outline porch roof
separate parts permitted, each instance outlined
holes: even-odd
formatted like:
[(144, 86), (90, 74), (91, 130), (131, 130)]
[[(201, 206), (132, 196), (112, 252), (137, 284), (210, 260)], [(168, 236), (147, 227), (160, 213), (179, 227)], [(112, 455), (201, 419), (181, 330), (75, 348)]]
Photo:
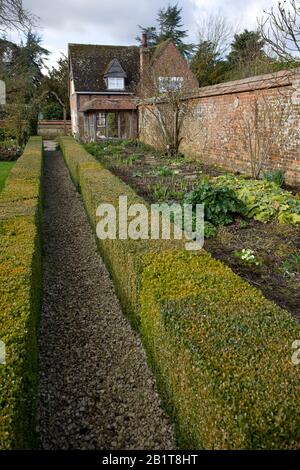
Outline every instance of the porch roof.
[(100, 98), (94, 98), (81, 106), (80, 111), (85, 112), (95, 110), (103, 111), (126, 110), (133, 110), (137, 109), (137, 105), (135, 101), (118, 99)]

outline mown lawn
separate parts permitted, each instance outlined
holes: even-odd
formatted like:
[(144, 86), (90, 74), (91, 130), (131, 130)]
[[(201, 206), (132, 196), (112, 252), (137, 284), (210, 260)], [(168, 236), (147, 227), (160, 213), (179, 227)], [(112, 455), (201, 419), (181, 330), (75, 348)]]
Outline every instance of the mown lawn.
[(15, 164), (15, 162), (0, 162), (0, 192), (1, 192), (5, 184), (5, 181), (11, 170)]

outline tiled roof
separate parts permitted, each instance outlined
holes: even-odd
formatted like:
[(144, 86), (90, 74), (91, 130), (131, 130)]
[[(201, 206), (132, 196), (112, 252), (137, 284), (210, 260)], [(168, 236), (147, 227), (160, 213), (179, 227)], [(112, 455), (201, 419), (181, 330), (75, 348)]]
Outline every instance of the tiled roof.
[(137, 103), (133, 100), (111, 99), (104, 97), (99, 98), (94, 98), (81, 106), (80, 111), (83, 112), (95, 110), (101, 111), (99, 110), (112, 110), (110, 111), (117, 110), (132, 110), (137, 109)]
[(130, 92), (134, 92), (139, 81), (139, 77), (140, 59), (138, 46), (120, 46), (98, 45), (69, 44), (69, 54), (72, 70), (75, 88), (75, 92), (103, 92), (107, 91), (104, 77), (105, 73), (116, 58), (126, 74), (125, 83), (125, 91)]

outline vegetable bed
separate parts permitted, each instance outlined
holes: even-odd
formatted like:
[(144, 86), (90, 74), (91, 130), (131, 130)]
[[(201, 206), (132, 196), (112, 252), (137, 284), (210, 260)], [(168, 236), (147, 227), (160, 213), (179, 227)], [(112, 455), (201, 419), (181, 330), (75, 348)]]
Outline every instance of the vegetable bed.
[(220, 167), (210, 166), (181, 157), (171, 160), (141, 143), (120, 141), (100, 144), (87, 144), (86, 148), (107, 168), (129, 185), (142, 197), (150, 203), (162, 202), (182, 202), (186, 195), (198, 187), (200, 181), (206, 178), (217, 188), (226, 188), (234, 192), (244, 204), (244, 211), (234, 217), (231, 224), (213, 228), (206, 226), (208, 238), (205, 242), (204, 248), (216, 258), (221, 260), (233, 269), (237, 274), (262, 291), (264, 295), (292, 313), (296, 317), (300, 320), (300, 304), (299, 300), (300, 284), (300, 225), (298, 224), (300, 208), (300, 199), (288, 191), (277, 187), (273, 182), (247, 179), (238, 175), (226, 174)]

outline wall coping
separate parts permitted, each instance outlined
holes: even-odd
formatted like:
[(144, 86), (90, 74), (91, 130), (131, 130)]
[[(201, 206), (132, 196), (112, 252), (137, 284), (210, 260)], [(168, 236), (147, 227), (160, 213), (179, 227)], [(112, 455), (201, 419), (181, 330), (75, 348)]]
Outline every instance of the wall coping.
[[(233, 94), (258, 90), (286, 87), (292, 85), (294, 81), (300, 81), (300, 68), (296, 68), (292, 70), (287, 70), (255, 76), (237, 80), (221, 83), (214, 85), (199, 88), (196, 92), (194, 91), (186, 95), (182, 100), (191, 100), (199, 98), (209, 97), (221, 95)], [(153, 104), (153, 98), (139, 101), (138, 105)]]

